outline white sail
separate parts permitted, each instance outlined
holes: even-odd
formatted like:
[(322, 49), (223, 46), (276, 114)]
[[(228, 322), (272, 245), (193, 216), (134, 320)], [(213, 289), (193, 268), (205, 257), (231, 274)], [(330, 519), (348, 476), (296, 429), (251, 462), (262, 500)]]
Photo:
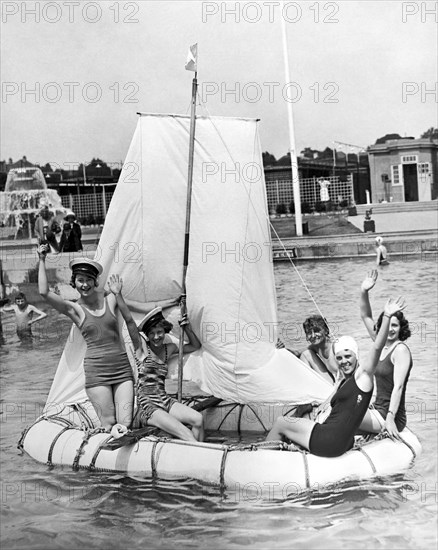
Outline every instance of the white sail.
[[(262, 160), (257, 120), (197, 117), (192, 195), (189, 261), (187, 275), (187, 306), (192, 327), (202, 342), (202, 349), (186, 358), (184, 377), (193, 379), (206, 391), (218, 397), (241, 403), (258, 401), (298, 403), (325, 399), (332, 387), (287, 350), (276, 350), (277, 329), (276, 299)], [(104, 265), (103, 281), (112, 273), (121, 274), (125, 299), (151, 302), (178, 296), (181, 291), (185, 221), (190, 118), (184, 115), (140, 115), (120, 179), (110, 205), (95, 259)], [(84, 351), (77, 338), (67, 344), (60, 366), (59, 382), (53, 385), (48, 402), (58, 402), (68, 395), (70, 400), (75, 393), (72, 383), (77, 385), (77, 397), (85, 395), (77, 384), (84, 381), (78, 376)], [(68, 346), (77, 346), (77, 354), (72, 354)], [(70, 364), (74, 355), (76, 366)]]

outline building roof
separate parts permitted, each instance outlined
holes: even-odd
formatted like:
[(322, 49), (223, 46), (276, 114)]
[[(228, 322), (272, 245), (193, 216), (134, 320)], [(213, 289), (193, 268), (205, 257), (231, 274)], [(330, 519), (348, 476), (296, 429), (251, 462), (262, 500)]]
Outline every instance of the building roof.
[(438, 150), (438, 139), (431, 140), (427, 138), (421, 138), (419, 139), (401, 139), (389, 140), (384, 143), (372, 145), (368, 147), (368, 153), (372, 155), (382, 153), (387, 153), (391, 151), (402, 150), (406, 151), (422, 149), (434, 149)]

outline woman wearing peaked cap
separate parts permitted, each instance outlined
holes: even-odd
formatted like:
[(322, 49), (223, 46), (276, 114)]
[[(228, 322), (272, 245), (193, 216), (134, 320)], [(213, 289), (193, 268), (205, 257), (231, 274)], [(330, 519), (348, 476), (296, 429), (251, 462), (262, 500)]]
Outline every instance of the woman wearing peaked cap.
[(382, 322), (371, 349), (368, 355), (360, 365), (359, 361), (357, 343), (350, 337), (341, 337), (334, 345), (334, 353), (340, 369), (345, 377), (331, 399), (331, 412), (324, 422), (320, 424), (306, 418), (299, 418), (281, 417), (276, 420), (272, 429), (267, 436), (267, 440), (287, 439), (307, 449), (313, 454), (324, 457), (337, 457), (351, 449), (354, 443), (354, 436), (364, 420), (373, 393), (374, 377), (380, 355), (387, 338), (390, 318), (397, 312), (405, 308), (404, 301), (399, 297), (396, 301), (388, 300), (385, 306)]
[[(126, 432), (132, 421), (134, 394), (134, 381), (132, 369), (119, 333), (116, 316), (117, 304), (114, 296), (105, 296), (98, 279), (104, 268), (96, 261), (85, 258), (76, 258), (69, 263), (72, 271), (71, 286), (76, 289), (80, 296), (76, 303), (65, 300), (60, 296), (49, 290), (45, 261), (47, 250), (45, 244), (38, 247), (39, 263), (39, 291), (42, 297), (59, 312), (67, 316), (77, 325), (87, 343), (87, 348), (84, 360), (85, 390), (99, 418), (103, 429), (110, 431), (117, 423), (119, 432)], [(143, 304), (141, 311), (149, 311), (152, 307), (148, 304)]]
[[(138, 379), (136, 387), (138, 407), (136, 418), (142, 426), (148, 425), (157, 427), (185, 441), (203, 440), (203, 419), (202, 414), (183, 404), (178, 402), (167, 394), (165, 388), (165, 381), (168, 371), (168, 359), (173, 355), (178, 353), (178, 346), (173, 343), (166, 343), (165, 336), (171, 330), (173, 325), (164, 318), (161, 307), (156, 308), (149, 313), (136, 325), (122, 296), (122, 279), (117, 275), (111, 275), (109, 279), (109, 289), (115, 296), (121, 313), (125, 320), (134, 348), (134, 356), (138, 371)], [(180, 324), (185, 326), (185, 332), (188, 337), (189, 342), (183, 346), (183, 353), (189, 353), (201, 348), (201, 344), (191, 328), (187, 316), (184, 316)], [(147, 344), (143, 346), (143, 339), (140, 334), (145, 335)]]

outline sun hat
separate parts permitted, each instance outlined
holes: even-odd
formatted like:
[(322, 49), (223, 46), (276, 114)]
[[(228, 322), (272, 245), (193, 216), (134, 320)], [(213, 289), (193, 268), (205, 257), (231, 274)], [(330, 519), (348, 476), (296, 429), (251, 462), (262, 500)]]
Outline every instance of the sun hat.
[(138, 330), (143, 332), (146, 334), (149, 330), (151, 328), (164, 319), (162, 312), (162, 307), (156, 307), (141, 319), (138, 325)]
[(73, 275), (80, 274), (82, 273), (90, 276), (96, 279), (103, 271), (103, 267), (98, 262), (89, 259), (85, 257), (80, 257), (82, 258), (77, 258), (70, 261), (69, 266), (72, 271)]
[(353, 352), (357, 358), (359, 357), (358, 346), (356, 341), (353, 337), (349, 336), (341, 336), (338, 340), (334, 342), (333, 346), (333, 350), (336, 356), (339, 351), (344, 350), (349, 350)]

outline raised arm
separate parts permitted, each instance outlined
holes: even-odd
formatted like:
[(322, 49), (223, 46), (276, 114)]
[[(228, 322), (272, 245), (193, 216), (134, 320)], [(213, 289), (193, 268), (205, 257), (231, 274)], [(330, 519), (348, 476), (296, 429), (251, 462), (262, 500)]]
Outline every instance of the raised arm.
[(61, 313), (71, 318), (78, 326), (81, 321), (81, 317), (72, 302), (66, 301), (60, 296), (50, 290), (48, 282), (45, 262), (48, 249), (48, 245), (39, 245), (37, 250), (39, 258), (38, 286), (40, 295), (55, 309)]
[(395, 300), (389, 299), (385, 305), (384, 312), (380, 329), (374, 341), (370, 351), (361, 368), (371, 379), (373, 376), (379, 360), (381, 352), (387, 339), (391, 316), (395, 314), (398, 311), (402, 311), (406, 306), (403, 298), (399, 297)]
[(376, 337), (374, 326), (374, 322), (369, 297), (369, 292), (375, 285), (377, 280), (378, 274), (378, 270), (372, 270), (370, 274), (365, 278), (361, 285), (360, 306), (360, 312), (362, 320), (364, 323), (371, 338), (374, 340)]
[(184, 327), (184, 331), (187, 336), (189, 340), (189, 344), (184, 344), (183, 349), (183, 353), (190, 353), (195, 351), (201, 348), (201, 343), (191, 328), (188, 317), (185, 313), (180, 322), (180, 327)]
[(160, 307), (164, 309), (178, 305), (179, 301), (179, 297), (174, 298), (153, 302), (140, 302), (132, 300), (125, 300), (126, 303), (131, 310), (136, 312), (141, 313), (147, 314), (155, 308)]
[(122, 295), (122, 287), (123, 283), (119, 275), (110, 275), (108, 285), (110, 291), (115, 295), (117, 307), (118, 307), (122, 316), (126, 323), (129, 334), (136, 351), (142, 349), (141, 337), (136, 324), (126, 303)]

